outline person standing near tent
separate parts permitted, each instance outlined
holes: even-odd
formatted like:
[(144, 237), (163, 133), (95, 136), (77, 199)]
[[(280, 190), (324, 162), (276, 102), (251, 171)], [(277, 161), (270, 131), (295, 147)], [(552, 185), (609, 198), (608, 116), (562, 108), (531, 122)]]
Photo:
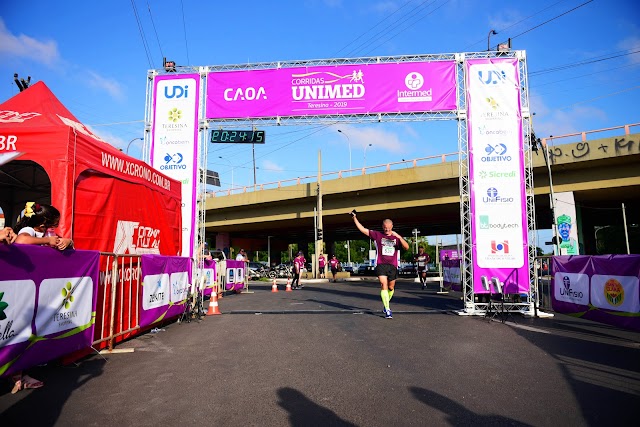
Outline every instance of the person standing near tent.
[(393, 230), (393, 222), (389, 219), (385, 219), (382, 224), (383, 232), (368, 229), (362, 226), (358, 220), (355, 209), (350, 213), (356, 226), (360, 231), (371, 239), (375, 241), (376, 247), (378, 251), (377, 258), (376, 272), (381, 286), (381, 296), (384, 308), (383, 309), (386, 318), (391, 319), (392, 315), (389, 304), (394, 292), (395, 283), (398, 275), (398, 251), (401, 246), (404, 250), (408, 250), (409, 246), (408, 242)]
[[(73, 244), (72, 240), (58, 236), (54, 233), (54, 229), (58, 227), (60, 218), (60, 213), (55, 207), (48, 205), (40, 204), (33, 202), (27, 202), (18, 222), (14, 228), (16, 235), (12, 243), (23, 244), (28, 244), (50, 246), (62, 251), (72, 246)], [(10, 377), (13, 382), (12, 395), (23, 389), (34, 389), (42, 387), (44, 383), (25, 374), (21, 370)]]

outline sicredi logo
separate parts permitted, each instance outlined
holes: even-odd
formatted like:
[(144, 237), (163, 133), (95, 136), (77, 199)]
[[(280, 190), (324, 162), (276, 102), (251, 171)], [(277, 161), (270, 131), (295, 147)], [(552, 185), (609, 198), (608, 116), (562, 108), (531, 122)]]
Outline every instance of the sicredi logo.
[(481, 179), (495, 179), (512, 178), (510, 179), (516, 178), (516, 172), (514, 171), (509, 172), (491, 171), (488, 172), (484, 171), (480, 171), (477, 176)]
[(511, 161), (512, 159), (511, 155), (506, 155), (507, 151), (507, 147), (504, 143), (494, 144), (496, 145), (488, 144), (485, 148), (486, 156), (482, 156), (481, 159), (482, 162), (492, 162)]
[(557, 300), (582, 305), (588, 305), (589, 301), (589, 276), (584, 274), (561, 272), (557, 272), (554, 277), (555, 288), (554, 291), (554, 295)]

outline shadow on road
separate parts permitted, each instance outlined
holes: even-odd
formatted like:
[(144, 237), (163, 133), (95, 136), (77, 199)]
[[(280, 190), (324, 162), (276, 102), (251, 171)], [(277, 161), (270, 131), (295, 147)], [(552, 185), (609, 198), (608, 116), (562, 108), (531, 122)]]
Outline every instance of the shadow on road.
[(529, 424), (523, 423), (516, 420), (498, 415), (482, 415), (469, 410), (457, 402), (435, 392), (419, 387), (410, 387), (409, 389), (415, 398), (428, 406), (447, 414), (449, 424), (455, 426), (463, 425), (484, 426), (491, 426), (506, 425), (520, 427), (529, 426)]
[[(86, 383), (101, 375), (106, 361), (100, 357), (83, 361), (78, 365), (70, 365), (73, 367), (57, 367), (53, 369), (49, 367), (42, 369), (34, 368), (29, 371), (34, 377), (43, 381), (46, 385), (40, 389), (30, 390), (23, 390), (14, 395), (7, 396), (3, 403), (10, 405), (6, 408), (0, 407), (0, 415), (1, 424), (5, 426), (31, 425), (44, 426), (55, 426), (68, 398)], [(78, 411), (84, 411), (88, 408), (77, 408)]]
[(287, 387), (278, 389), (279, 405), (289, 413), (290, 426), (314, 426), (323, 427), (327, 426), (348, 427), (357, 427), (356, 425), (342, 419), (330, 410), (317, 404), (309, 399), (302, 393), (297, 390)]

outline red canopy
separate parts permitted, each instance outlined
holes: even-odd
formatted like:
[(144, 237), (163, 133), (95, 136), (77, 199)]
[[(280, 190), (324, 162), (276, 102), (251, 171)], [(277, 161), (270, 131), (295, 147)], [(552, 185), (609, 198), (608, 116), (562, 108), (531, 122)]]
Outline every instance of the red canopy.
[[(9, 225), (28, 201), (49, 202), (61, 211), (59, 234), (72, 237), (77, 248), (122, 253), (159, 253), (167, 255), (177, 255), (181, 248), (181, 183), (164, 175), (146, 164), (119, 151), (94, 134), (71, 114), (43, 82), (39, 82), (0, 105), (0, 176), (0, 202)], [(26, 173), (30, 161), (39, 164), (51, 181), (50, 200), (46, 179), (38, 167)]]

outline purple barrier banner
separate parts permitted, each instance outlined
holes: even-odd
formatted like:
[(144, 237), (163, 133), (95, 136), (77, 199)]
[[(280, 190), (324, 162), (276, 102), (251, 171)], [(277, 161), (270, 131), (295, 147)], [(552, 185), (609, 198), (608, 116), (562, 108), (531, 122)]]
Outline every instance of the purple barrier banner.
[(460, 266), (461, 264), (461, 259), (446, 259), (442, 261), (443, 281), (443, 287), (446, 289), (450, 289), (456, 291), (462, 291)]
[(241, 291), (244, 287), (245, 270), (246, 264), (244, 261), (226, 260), (226, 274), (225, 289), (229, 291)]
[(210, 296), (217, 285), (217, 263), (213, 260), (203, 260), (199, 273), (204, 280), (203, 287), (203, 296)]
[(99, 251), (71, 250), (60, 252), (54, 248), (31, 245), (0, 245), (0, 351), (0, 375), (5, 376), (91, 346), (95, 321), (99, 265)]
[(143, 328), (166, 318), (177, 316), (183, 313), (186, 301), (191, 285), (191, 259), (186, 257), (153, 255), (141, 255), (142, 284), (141, 291), (140, 322), (140, 327)]
[(235, 118), (293, 116), (309, 116), (333, 114), (361, 114), (448, 111), (457, 109), (455, 66), (455, 61), (437, 61), (433, 62), (416, 62), (305, 67), (242, 71), (210, 72), (207, 77), (206, 118)]
[(504, 283), (504, 293), (514, 294), (526, 292), (530, 289), (530, 276), (528, 262), (528, 227), (526, 211), (526, 192), (523, 139), (518, 60), (514, 58), (473, 59), (466, 62), (468, 91), (467, 95), (470, 198), (474, 294), (486, 293), (480, 278), (485, 275), (489, 280), (494, 276)]
[(459, 252), (456, 250), (447, 249), (449, 250), (441, 250), (439, 251), (439, 255), (440, 261), (451, 260), (459, 259)]
[(551, 283), (552, 307), (554, 311), (629, 329), (640, 330), (640, 255), (605, 255), (601, 256), (552, 256), (553, 277)]

